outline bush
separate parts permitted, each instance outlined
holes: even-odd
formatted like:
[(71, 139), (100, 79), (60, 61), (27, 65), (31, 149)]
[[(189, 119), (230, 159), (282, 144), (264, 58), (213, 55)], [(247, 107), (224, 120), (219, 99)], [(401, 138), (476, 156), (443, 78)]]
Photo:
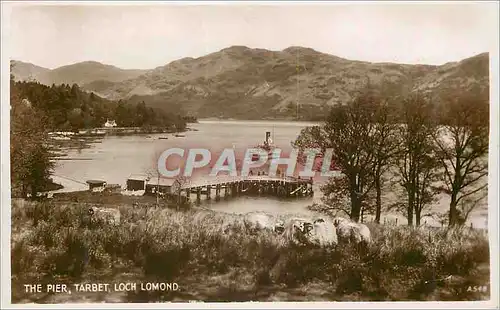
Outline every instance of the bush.
[(488, 263), (489, 255), (488, 240), (482, 234), (466, 231), (437, 229), (432, 230), (370, 225), (373, 241), (369, 246), (357, 246), (352, 244), (324, 247), (301, 246), (283, 243), (278, 235), (271, 232), (250, 233), (241, 225), (233, 225), (226, 229), (221, 228), (230, 220), (230, 215), (211, 213), (203, 216), (194, 211), (178, 212), (167, 209), (121, 208), (121, 225), (114, 226), (91, 218), (86, 205), (53, 205), (40, 203), (24, 206), (27, 212), (22, 212), (16, 207), (13, 231), (27, 221), (32, 220), (32, 226), (29, 231), (16, 234), (12, 247), (12, 275), (34, 275), (38, 277), (54, 277), (58, 275), (74, 278), (87, 277), (90, 272), (112, 273), (119, 265), (126, 268), (139, 267), (145, 279), (153, 278), (165, 281), (180, 281), (187, 276), (226, 275), (238, 270), (239, 274), (232, 283), (231, 291), (237, 290), (241, 277), (250, 277), (254, 289), (258, 290), (277, 285), (283, 285), (290, 288), (299, 287), (315, 282), (323, 283), (334, 296), (356, 295), (369, 300), (419, 300), (431, 298), (444, 286), (442, 279), (451, 275), (464, 278), (465, 283), (471, 283), (480, 265)]

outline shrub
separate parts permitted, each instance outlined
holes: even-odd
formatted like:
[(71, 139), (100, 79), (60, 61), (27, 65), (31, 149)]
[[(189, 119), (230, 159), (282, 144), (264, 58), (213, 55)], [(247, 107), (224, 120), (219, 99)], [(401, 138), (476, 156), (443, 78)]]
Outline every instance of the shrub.
[[(32, 226), (29, 231), (18, 231), (13, 239), (11, 254), (13, 275), (23, 275), (34, 274), (38, 277), (54, 277), (58, 275), (74, 278), (86, 277), (92, 271), (112, 273), (119, 264), (127, 268), (139, 267), (144, 277), (172, 281), (182, 280), (186, 276), (227, 275), (237, 269), (240, 274), (234, 280), (235, 287), (226, 288), (238, 295), (239, 277), (250, 277), (255, 289), (262, 289), (267, 286), (282, 285), (290, 288), (303, 286), (313, 282), (323, 283), (335, 296), (355, 295), (371, 300), (419, 300), (431, 298), (446, 286), (442, 280), (451, 275), (464, 278), (464, 283), (474, 283), (479, 265), (488, 263), (489, 253), (488, 240), (483, 235), (465, 230), (425, 229), (383, 226), (370, 224), (373, 242), (367, 246), (359, 246), (351, 244), (323, 247), (293, 245), (282, 241), (279, 235), (265, 231), (257, 233), (248, 232), (241, 223), (226, 226), (236, 219), (230, 215), (213, 212), (178, 212), (170, 209), (132, 208), (120, 207), (122, 223), (116, 226), (91, 218), (88, 213), (88, 206), (84, 204), (52, 205), (41, 202), (24, 206), (22, 211), (17, 205), (12, 227), (21, 227), (21, 223), (32, 220)], [(173, 296), (153, 295), (160, 300)], [(471, 298), (463, 294), (456, 298)]]

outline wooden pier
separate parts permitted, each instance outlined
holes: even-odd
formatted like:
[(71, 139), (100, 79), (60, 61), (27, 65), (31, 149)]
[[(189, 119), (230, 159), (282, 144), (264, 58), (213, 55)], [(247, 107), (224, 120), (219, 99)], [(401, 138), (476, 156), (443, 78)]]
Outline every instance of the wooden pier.
[(243, 195), (258, 196), (272, 196), (281, 198), (302, 197), (309, 197), (313, 195), (313, 183), (312, 179), (304, 179), (289, 177), (283, 178), (264, 176), (251, 176), (243, 177), (219, 176), (219, 177), (205, 180), (201, 179), (189, 182), (175, 189), (172, 188), (173, 180), (168, 184), (161, 182), (163, 184), (154, 184), (154, 182), (147, 184), (146, 189), (146, 193), (154, 193), (157, 187), (161, 193), (165, 193), (181, 195), (190, 200), (193, 194), (197, 202), (200, 202), (203, 195), (209, 200), (213, 198), (217, 201), (223, 197), (234, 197)]

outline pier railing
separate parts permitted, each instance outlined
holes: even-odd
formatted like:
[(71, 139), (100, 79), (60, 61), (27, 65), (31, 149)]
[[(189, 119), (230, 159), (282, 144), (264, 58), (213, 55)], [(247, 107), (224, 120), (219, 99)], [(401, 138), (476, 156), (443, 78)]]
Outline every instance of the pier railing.
[(302, 182), (307, 183), (312, 183), (311, 179), (304, 179), (293, 177), (287, 177), (255, 176), (219, 176), (214, 178), (204, 179), (199, 179), (186, 183), (181, 186), (182, 189), (188, 189), (200, 187), (213, 186), (222, 185), (226, 184), (246, 181), (269, 182), (275, 182), (298, 183)]

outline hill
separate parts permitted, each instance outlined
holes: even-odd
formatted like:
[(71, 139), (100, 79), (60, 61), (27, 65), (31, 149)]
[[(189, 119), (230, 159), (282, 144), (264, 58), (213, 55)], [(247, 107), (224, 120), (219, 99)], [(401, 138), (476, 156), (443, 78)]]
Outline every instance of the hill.
[(100, 80), (111, 82), (118, 82), (129, 79), (136, 78), (148, 70), (123, 69), (93, 61), (87, 61), (60, 67), (52, 70), (40, 67), (29, 63), (25, 63), (17, 61), (13, 61), (13, 73), (16, 80), (27, 80), (26, 72), (32, 73), (32, 78), (43, 84), (49, 85), (56, 84), (75, 84), (82, 85)]
[(489, 100), (489, 57), (488, 53), (484, 53), (465, 59), (459, 62), (454, 62), (443, 65), (436, 68), (417, 81), (413, 89), (427, 93), (432, 93), (437, 100), (443, 100), (458, 93), (467, 92), (472, 92), (484, 99)]
[(15, 60), (12, 60), (11, 63), (12, 73), (16, 81), (27, 81), (36, 79), (38, 75), (44, 74), (50, 70), (50, 69), (38, 66), (33, 64)]
[[(348, 101), (368, 82), (374, 85), (386, 84), (392, 92), (409, 91), (419, 91), (427, 93), (439, 100), (462, 91), (477, 91), (478, 95), (487, 97), (489, 86), (489, 61), (487, 52), (458, 62), (445, 64), (441, 66), (386, 63), (374, 63), (350, 60), (319, 52), (309, 48), (293, 46), (280, 51), (250, 48), (243, 46), (233, 46), (198, 58), (184, 58), (145, 72), (135, 77), (118, 81), (101, 78), (89, 79), (81, 87), (110, 99), (130, 99), (134, 102), (145, 101), (148, 105), (164, 108), (168, 110), (181, 108), (184, 112), (201, 117), (219, 117), (256, 119), (273, 118), (288, 118), (315, 119), (322, 116), (329, 106)], [(65, 79), (60, 74), (60, 82)]]

